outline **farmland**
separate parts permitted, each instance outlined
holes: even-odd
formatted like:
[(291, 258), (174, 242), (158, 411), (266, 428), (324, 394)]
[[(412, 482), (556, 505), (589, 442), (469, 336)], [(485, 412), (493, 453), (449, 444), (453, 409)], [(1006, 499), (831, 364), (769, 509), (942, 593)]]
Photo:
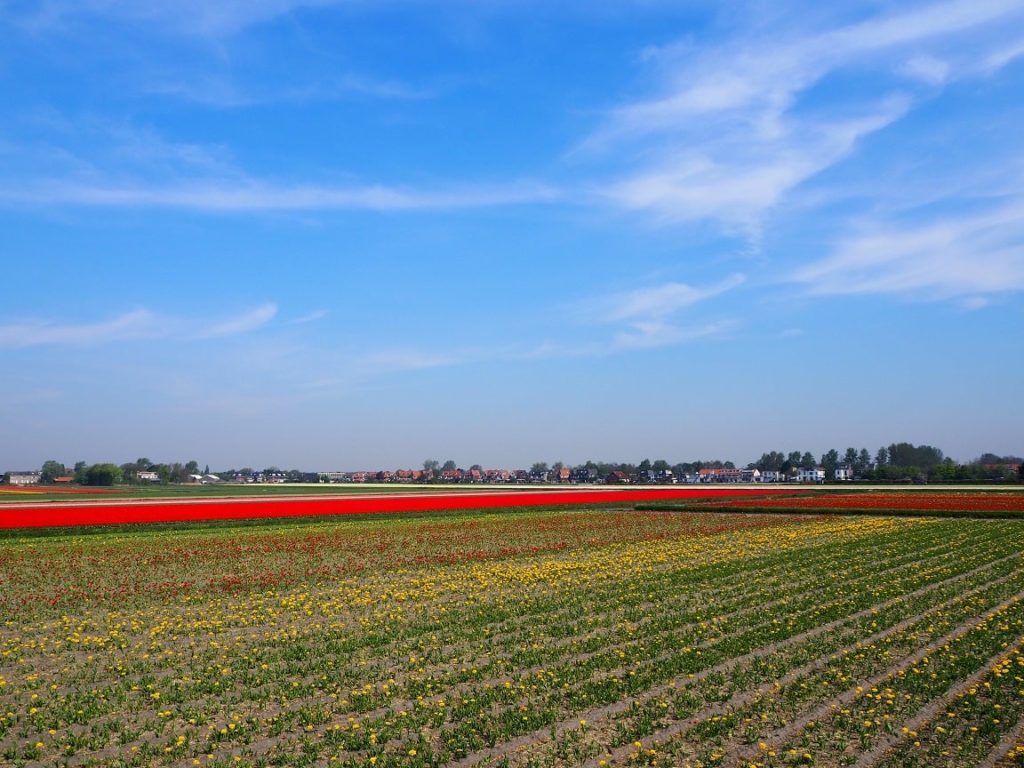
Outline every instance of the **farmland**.
[(793, 489), (711, 488), (574, 488), (529, 490), (495, 489), (476, 490), (469, 487), (456, 495), (447, 490), (364, 494), (277, 495), (269, 498), (235, 497), (194, 497), (187, 499), (146, 499), (78, 496), (77, 500), (49, 500), (40, 502), (34, 496), (0, 505), (0, 529), (240, 519), (262, 519), (439, 510), (610, 504), (644, 501), (655, 502), (676, 501), (691, 502), (743, 496), (793, 495)]
[(821, 515), (800, 497), (800, 514), (607, 508), (430, 511), (260, 522), (115, 527), (53, 533), (8, 532), (0, 542), (0, 762), (13, 765), (170, 766), (563, 766), (1014, 765), (1024, 751), (1024, 567), (1024, 525), (1016, 521)]

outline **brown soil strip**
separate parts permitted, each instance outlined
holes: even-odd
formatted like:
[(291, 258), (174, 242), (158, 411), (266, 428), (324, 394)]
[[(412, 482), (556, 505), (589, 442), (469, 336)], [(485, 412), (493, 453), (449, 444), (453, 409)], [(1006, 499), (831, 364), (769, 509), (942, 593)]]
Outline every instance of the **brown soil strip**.
[(1022, 717), (1012, 729), (1003, 736), (982, 762), (978, 764), (977, 768), (995, 768), (1003, 766), (1012, 766), (1016, 764), (1008, 753), (1024, 740), (1024, 717)]
[[(996, 614), (1024, 599), (1024, 590), (1010, 598), (963, 623), (958, 627), (940, 638), (924, 646), (881, 673), (859, 682), (857, 686), (866, 690), (882, 684), (896, 674), (907, 669), (952, 641), (967, 634)], [(763, 740), (770, 744), (777, 744), (794, 736), (806, 727), (812, 721), (816, 722), (827, 716), (835, 709), (852, 701), (857, 695), (857, 688), (851, 688), (772, 733)], [(740, 763), (752, 761), (759, 755), (758, 746), (742, 748), (732, 755), (735, 762)]]
[[(909, 720), (903, 723), (903, 727), (910, 731), (918, 731), (948, 707), (949, 701), (982, 681), (992, 670), (993, 666), (1021, 645), (1020, 639), (1010, 647), (1002, 649), (990, 658), (974, 673), (955, 684), (939, 697), (923, 707)], [(862, 754), (852, 768), (867, 768), (874, 765), (890, 751), (906, 739), (900, 734), (884, 734), (880, 742), (867, 752)]]
[(680, 676), (667, 683), (648, 690), (642, 694), (625, 698), (611, 704), (585, 711), (572, 718), (530, 734), (526, 734), (488, 749), (480, 751), (452, 764), (452, 768), (467, 768), (484, 760), (503, 757), (511, 754), (525, 746), (544, 740), (550, 732), (554, 739), (580, 728), (580, 720), (593, 723), (628, 710), (633, 704), (646, 702), (682, 685), (697, 682), (713, 674), (730, 671), (736, 667), (765, 656), (775, 653), (778, 649), (800, 643), (826, 633), (847, 622), (868, 616), (877, 611), (886, 609), (900, 601), (924, 595), (946, 584), (969, 577), (1002, 562), (1020, 556), (1015, 553), (954, 577), (928, 585), (910, 593), (892, 598), (883, 602), (786, 639), (755, 650), (699, 672)]
[[(975, 588), (878, 632), (860, 639), (855, 643), (830, 652), (798, 668), (791, 670), (779, 679), (750, 690), (737, 693), (727, 701), (715, 704), (640, 740), (642, 749), (648, 749), (685, 733), (704, 720), (714, 716), (728, 713), (744, 706), (760, 697), (773, 692), (779, 687), (787, 685), (807, 675), (824, 668), (830, 660), (847, 652), (856, 650), (859, 646), (870, 645), (902, 631), (920, 621), (927, 615), (952, 603), (1009, 580), (1021, 572), (1016, 572)], [(637, 750), (634, 744), (620, 746), (602, 759), (613, 764), (622, 761)], [(597, 766), (597, 758), (585, 765)]]

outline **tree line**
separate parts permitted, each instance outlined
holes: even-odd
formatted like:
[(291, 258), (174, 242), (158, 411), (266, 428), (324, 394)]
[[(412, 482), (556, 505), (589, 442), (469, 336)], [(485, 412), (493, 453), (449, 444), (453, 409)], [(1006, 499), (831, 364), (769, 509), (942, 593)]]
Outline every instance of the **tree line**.
[[(849, 447), (842, 453), (832, 448), (817, 458), (809, 451), (772, 451), (763, 453), (757, 461), (746, 465), (748, 469), (779, 472), (784, 477), (795, 476), (798, 470), (822, 467), (830, 481), (838, 467), (849, 468), (856, 479), (877, 482), (937, 482), (1024, 481), (1024, 458), (986, 453), (966, 464), (958, 464), (936, 447), (900, 442), (880, 447), (872, 454), (865, 448)], [(42, 466), (39, 481), (43, 484), (51, 484), (61, 477), (71, 477), (75, 484), (97, 486), (121, 484), (147, 484), (153, 481), (139, 477), (143, 473), (154, 473), (160, 483), (182, 483), (199, 474), (210, 474), (209, 465), (201, 471), (197, 461), (161, 463), (142, 457), (124, 464), (78, 462), (70, 468), (55, 460), (47, 460)], [(644, 459), (637, 463), (589, 461), (569, 468), (589, 470), (595, 478), (604, 478), (618, 471), (629, 477), (670, 472), (677, 477), (696, 474), (702, 469), (736, 469), (732, 461), (719, 459), (672, 463), (664, 459)], [(279, 477), (289, 482), (302, 482), (310, 474), (296, 469), (284, 471), (272, 466), (260, 471), (246, 467), (215, 473), (224, 480), (252, 478), (258, 475)], [(436, 476), (442, 471), (459, 469), (456, 462), (427, 459), (422, 468)], [(558, 471), (568, 465), (558, 460), (550, 465), (546, 462), (534, 462), (528, 471), (535, 476)], [(473, 464), (470, 469), (483, 470), (481, 464)]]
[(105, 462), (90, 464), (84, 461), (77, 462), (70, 468), (55, 460), (47, 460), (41, 467), (40, 484), (53, 484), (58, 477), (72, 477), (74, 483), (82, 485), (99, 486), (106, 486), (118, 484), (143, 484), (150, 481), (140, 480), (140, 472), (154, 472), (161, 483), (180, 483), (188, 481), (191, 475), (200, 474), (199, 463), (193, 460), (185, 462), (157, 463), (143, 457), (135, 461), (118, 465), (113, 463)]

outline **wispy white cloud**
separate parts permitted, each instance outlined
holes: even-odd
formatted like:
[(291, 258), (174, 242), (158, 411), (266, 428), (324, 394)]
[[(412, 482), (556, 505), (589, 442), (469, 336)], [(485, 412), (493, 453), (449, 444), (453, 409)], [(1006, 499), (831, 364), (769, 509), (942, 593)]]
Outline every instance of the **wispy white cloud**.
[(948, 80), (950, 73), (950, 64), (931, 55), (922, 55), (911, 58), (902, 69), (903, 73), (911, 77), (916, 78), (933, 85), (942, 85)]
[(679, 282), (672, 282), (591, 300), (585, 304), (595, 318), (601, 318), (603, 322), (634, 321), (660, 321), (685, 308), (719, 295), (740, 285), (746, 280), (743, 274), (735, 274), (715, 284), (698, 287)]
[(719, 296), (742, 285), (746, 279), (743, 274), (734, 274), (714, 284), (699, 286), (673, 281), (624, 292), (617, 292), (584, 300), (575, 306), (572, 313), (585, 323), (592, 326), (618, 326), (609, 339), (575, 346), (570, 354), (603, 355), (638, 349), (674, 346), (710, 336), (720, 335), (735, 327), (735, 320), (722, 320), (710, 322), (680, 321), (679, 315), (690, 308)]
[(987, 303), (989, 297), (1024, 290), (1024, 201), (1015, 200), (983, 212), (955, 217), (947, 215), (915, 224), (865, 224), (862, 231), (842, 239), (829, 256), (795, 270), (791, 278), (815, 295), (887, 294), (912, 296), (928, 300), (959, 299), (965, 308), (976, 309)]
[(156, 315), (145, 309), (137, 309), (107, 320), (76, 324), (41, 321), (16, 322), (0, 325), (0, 348), (21, 348), (45, 345), (87, 346), (115, 341), (149, 338), (160, 331)]
[(611, 351), (621, 351), (675, 346), (705, 338), (722, 335), (734, 329), (737, 325), (736, 320), (730, 319), (692, 326), (681, 325), (657, 321), (642, 321), (631, 324), (630, 328), (616, 333), (611, 342)]
[(787, 192), (850, 154), (860, 139), (885, 127), (904, 115), (909, 105), (906, 99), (895, 97), (876, 105), (866, 115), (833, 121), (797, 122), (783, 126), (780, 118), (778, 129), (758, 138), (725, 132), (692, 148), (681, 148), (665, 154), (654, 163), (606, 186), (602, 193), (608, 199), (628, 209), (649, 211), (662, 223), (702, 219), (716, 219), (746, 231), (755, 231), (762, 215), (778, 203)]
[(17, 14), (18, 22), (32, 28), (49, 28), (66, 23), (69, 18), (87, 15), (153, 24), (175, 33), (212, 37), (230, 35), (253, 25), (270, 21), (296, 11), (339, 4), (344, 0), (219, 0), (213, 3), (202, 0), (179, 0), (173, 3), (138, 3), (131, 0), (46, 0), (31, 10)]
[(1024, 56), (1024, 38), (1020, 38), (994, 51), (987, 56), (983, 64), (983, 69), (988, 73), (995, 72), (999, 70), (1018, 59)]
[[(756, 235), (761, 218), (795, 189), (851, 155), (862, 140), (899, 120), (925, 96), (901, 88), (925, 81), (931, 88), (955, 79), (979, 74), (982, 61), (1001, 66), (1018, 54), (1012, 46), (1001, 57), (993, 53), (1016, 23), (1024, 21), (1024, 6), (1014, 0), (951, 0), (919, 4), (856, 22), (814, 27), (789, 14), (784, 23), (751, 24), (748, 30), (734, 31), (717, 44), (698, 46), (689, 40), (647, 51), (646, 60), (661, 76), (661, 93), (646, 99), (632, 100), (611, 110), (604, 121), (576, 150), (577, 156), (626, 158), (626, 169), (602, 185), (596, 194), (627, 209), (646, 211), (663, 223), (711, 219)], [(829, 75), (853, 70), (882, 74), (872, 89), (832, 103), (814, 99), (814, 89)]]
[[(735, 274), (713, 285), (697, 287), (678, 282), (671, 282), (647, 288), (592, 298), (572, 306), (568, 312), (579, 321), (579, 325), (564, 324), (559, 335), (539, 341), (517, 341), (479, 346), (447, 345), (442, 351), (417, 347), (394, 347), (345, 355), (334, 367), (334, 372), (320, 372), (309, 386), (316, 388), (328, 388), (382, 375), (483, 364), (598, 358), (682, 345), (704, 339), (725, 336), (739, 325), (735, 319), (682, 321), (678, 316), (686, 310), (735, 288), (745, 281), (744, 275)], [(324, 357), (318, 355), (322, 367)]]
[(144, 92), (172, 97), (214, 108), (227, 109), (278, 104), (303, 104), (338, 100), (353, 97), (366, 97), (376, 99), (412, 101), (426, 99), (434, 95), (431, 90), (396, 80), (379, 78), (353, 73), (347, 73), (301, 85), (290, 85), (281, 87), (244, 85), (224, 76), (207, 76), (175, 81), (157, 79), (144, 87)]
[(116, 342), (161, 339), (189, 340), (222, 338), (248, 333), (266, 325), (277, 315), (276, 304), (269, 303), (234, 316), (212, 319), (179, 317), (159, 314), (144, 308), (139, 308), (105, 320), (73, 323), (50, 320), (30, 320), (0, 323), (0, 349), (18, 349), (43, 346), (60, 346), (83, 347), (101, 345)]
[(325, 318), (330, 314), (327, 309), (318, 309), (287, 321), (288, 324), (293, 325), (312, 323)]
[(180, 209), (214, 213), (353, 210), (382, 211), (454, 210), (549, 202), (565, 198), (563, 191), (554, 185), (522, 178), (494, 183), (441, 182), (432, 186), (365, 184), (347, 180), (329, 183), (303, 182), (258, 177), (242, 169), (226, 147), (168, 141), (150, 128), (83, 118), (81, 127), (62, 115), (47, 115), (39, 133), (49, 134), (50, 142), (0, 143), (0, 154), (12, 160), (0, 174), (0, 206), (37, 207), (72, 206), (79, 207)]
[(275, 303), (266, 303), (240, 315), (216, 323), (205, 328), (198, 333), (199, 338), (217, 338), (237, 335), (255, 330), (267, 324), (277, 315), (278, 309)]
[(359, 186), (298, 185), (250, 180), (230, 182), (216, 179), (180, 182), (133, 182), (129, 183), (49, 180), (0, 186), (0, 203), (9, 206), (72, 206), (122, 208), (162, 208), (224, 213), (258, 211), (308, 211), (353, 210), (386, 211), (448, 210), (549, 202), (561, 198), (559, 190), (546, 184), (527, 182), (511, 182), (505, 185), (455, 186), (433, 189), (413, 189), (379, 185)]

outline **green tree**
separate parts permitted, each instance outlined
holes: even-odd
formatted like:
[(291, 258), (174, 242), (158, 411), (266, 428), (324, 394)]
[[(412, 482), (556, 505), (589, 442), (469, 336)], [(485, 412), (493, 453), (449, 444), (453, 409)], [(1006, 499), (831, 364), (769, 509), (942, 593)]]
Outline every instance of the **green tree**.
[(123, 483), (131, 484), (137, 482), (137, 469), (135, 463), (130, 462), (119, 465), (121, 470)]
[(761, 458), (755, 463), (755, 467), (762, 471), (770, 470), (771, 471), (779, 471), (787, 459), (783, 453), (775, 451), (762, 454)]
[(799, 464), (801, 468), (806, 469), (814, 469), (816, 465), (815, 460), (813, 455), (809, 451), (802, 454)]
[(835, 471), (839, 463), (839, 456), (838, 451), (834, 449), (831, 449), (822, 456), (821, 463), (825, 472), (825, 476), (827, 480), (831, 480), (835, 479)]
[(910, 443), (893, 443), (888, 448), (888, 463), (898, 467), (915, 467), (928, 468), (940, 464), (943, 460), (943, 452), (937, 448), (927, 445), (915, 446)]
[(82, 461), (75, 462), (73, 473), (74, 475), (74, 482), (79, 485), (86, 484), (87, 480), (87, 474), (88, 466), (86, 462)]
[(889, 463), (889, 454), (888, 449), (884, 447), (880, 447), (876, 453), (875, 462), (876, 468), (880, 469), (886, 467)]
[(451, 471), (457, 469), (457, 466), (454, 460), (449, 459), (445, 461), (441, 468), (444, 471)]
[(865, 470), (871, 465), (871, 458), (867, 448), (862, 448), (858, 455), (858, 459), (856, 463), (856, 470), (861, 471)]
[(440, 463), (436, 460), (432, 459), (428, 459), (423, 462), (423, 470), (426, 472), (430, 472), (437, 473), (440, 468)]
[(88, 485), (93, 486), (111, 486), (122, 481), (122, 469), (113, 463), (101, 463), (90, 466), (86, 472), (86, 480)]
[(52, 484), (57, 477), (62, 476), (66, 474), (66, 469), (63, 464), (54, 460), (47, 460), (42, 464), (40, 479), (40, 483), (45, 484)]

